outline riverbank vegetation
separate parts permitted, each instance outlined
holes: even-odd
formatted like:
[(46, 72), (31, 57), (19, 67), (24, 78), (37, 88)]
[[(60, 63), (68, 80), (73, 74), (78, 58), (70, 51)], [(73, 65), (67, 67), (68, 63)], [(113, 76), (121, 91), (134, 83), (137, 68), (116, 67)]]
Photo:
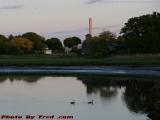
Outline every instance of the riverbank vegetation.
[(0, 65), (3, 66), (42, 66), (78, 66), (89, 65), (87, 66), (96, 65), (102, 65), (100, 66), (109, 65), (116, 65), (121, 66), (119, 65), (128, 66), (160, 66), (160, 55), (148, 55), (150, 54), (144, 55), (122, 55), (112, 56), (104, 58), (88, 58), (80, 56), (75, 55), (69, 56), (61, 55), (54, 55), (53, 56), (47, 55), (0, 55)]
[[(0, 35), (0, 66), (7, 65), (136, 65), (160, 65), (160, 58), (158, 54), (160, 53), (160, 13), (154, 12), (153, 14), (149, 14), (138, 17), (130, 18), (123, 28), (121, 30), (121, 34), (118, 36), (110, 31), (105, 31), (101, 33), (97, 36), (93, 36), (89, 34), (87, 35), (85, 40), (81, 40), (81, 39), (77, 37), (73, 37), (67, 38), (62, 42), (58, 38), (54, 38), (46, 39), (42, 36), (36, 33), (30, 32), (15, 36), (11, 35), (7, 37), (3, 35)], [(50, 55), (44, 55), (46, 50), (52, 50), (52, 54), (49, 52)]]

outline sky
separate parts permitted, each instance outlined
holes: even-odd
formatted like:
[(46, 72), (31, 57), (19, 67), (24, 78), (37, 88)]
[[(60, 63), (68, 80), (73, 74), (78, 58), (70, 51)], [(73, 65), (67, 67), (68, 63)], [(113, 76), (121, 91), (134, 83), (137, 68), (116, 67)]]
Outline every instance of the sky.
[(15, 34), (13, 35), (21, 34), (27, 32), (35, 32), (44, 36), (47, 38), (53, 37), (57, 37), (61, 39), (68, 37), (77, 36), (83, 39), (88, 32), (88, 21), (89, 17), (93, 17), (93, 34), (96, 35), (105, 30), (109, 30), (118, 34), (122, 28), (129, 18), (139, 16), (145, 14), (149, 14), (155, 11), (160, 12), (160, 0), (0, 0), (0, 34), (6, 34), (4, 35)]

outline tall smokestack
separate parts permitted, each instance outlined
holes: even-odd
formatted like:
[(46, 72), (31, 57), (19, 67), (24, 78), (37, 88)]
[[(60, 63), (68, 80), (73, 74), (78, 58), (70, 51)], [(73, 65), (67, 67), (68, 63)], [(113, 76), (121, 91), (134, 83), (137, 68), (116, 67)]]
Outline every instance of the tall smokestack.
[(92, 17), (90, 17), (89, 20), (89, 34), (92, 35)]

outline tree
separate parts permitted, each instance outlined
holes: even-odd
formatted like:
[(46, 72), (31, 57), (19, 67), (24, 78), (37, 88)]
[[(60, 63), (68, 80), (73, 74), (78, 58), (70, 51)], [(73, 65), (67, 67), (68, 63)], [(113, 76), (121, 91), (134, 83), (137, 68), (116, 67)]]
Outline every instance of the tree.
[(32, 32), (29, 32), (24, 34), (21, 36), (32, 41), (33, 43), (33, 51), (36, 53), (41, 53), (42, 49), (44, 49), (46, 47), (45, 42), (45, 41), (44, 37), (41, 36), (37, 34)]
[(160, 13), (154, 12), (153, 14), (149, 14), (138, 17), (130, 18), (123, 28), (122, 27), (121, 32), (125, 40), (127, 46), (130, 53), (159, 53), (160, 51), (160, 17)]
[(14, 46), (13, 45), (11, 42), (3, 42), (5, 43), (0, 43), (0, 54), (20, 54), (24, 52), (20, 49)]
[(11, 42), (12, 42), (13, 46), (15, 46), (15, 47), (20, 49), (25, 53), (30, 53), (33, 47), (33, 42), (31, 40), (21, 37), (17, 37), (13, 38)]
[(50, 38), (52, 39), (48, 39), (46, 42), (47, 45), (49, 49), (51, 49), (53, 51), (57, 51), (57, 52), (62, 50), (62, 45), (61, 41), (57, 38)]
[(99, 36), (101, 40), (102, 39), (109, 41), (114, 41), (116, 39), (116, 35), (113, 33), (109, 31), (104, 31), (101, 33), (100, 34)]
[(19, 49), (14, 46), (13, 45), (10, 40), (5, 37), (4, 35), (0, 35), (0, 54), (19, 54), (21, 52), (20, 49)]
[(5, 41), (9, 40), (3, 35), (0, 35), (0, 42)]
[(107, 41), (108, 51), (109, 49), (110, 53), (116, 53), (117, 52), (116, 49), (118, 45), (118, 42), (116, 41), (117, 39), (116, 38), (116, 34), (110, 31), (104, 31), (101, 33), (100, 34), (98, 37), (103, 40)]
[(98, 37), (92, 37), (91, 39), (87, 40), (85, 40), (82, 46), (82, 47), (84, 51), (83, 51), (85, 55), (95, 57), (104, 57), (109, 55), (108, 42), (106, 40), (102, 39), (101, 39)]
[(12, 35), (9, 35), (8, 39), (11, 40), (15, 37), (11, 34)]
[(72, 37), (70, 38), (66, 38), (64, 41), (64, 45), (67, 47), (71, 48), (78, 45), (79, 44), (81, 44), (81, 42), (80, 38), (76, 37)]
[(88, 40), (92, 38), (92, 35), (91, 34), (87, 34), (85, 37), (87, 41)]
[(128, 53), (126, 46), (125, 39), (124, 40), (123, 36), (118, 36), (116, 40), (117, 45), (116, 49), (116, 53), (120, 54), (124, 54)]

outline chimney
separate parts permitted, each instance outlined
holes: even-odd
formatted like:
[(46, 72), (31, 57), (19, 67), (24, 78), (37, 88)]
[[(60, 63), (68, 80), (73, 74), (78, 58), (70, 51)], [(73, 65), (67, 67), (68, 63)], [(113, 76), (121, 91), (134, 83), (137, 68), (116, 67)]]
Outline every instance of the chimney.
[(92, 17), (90, 17), (89, 20), (89, 34), (92, 35)]

